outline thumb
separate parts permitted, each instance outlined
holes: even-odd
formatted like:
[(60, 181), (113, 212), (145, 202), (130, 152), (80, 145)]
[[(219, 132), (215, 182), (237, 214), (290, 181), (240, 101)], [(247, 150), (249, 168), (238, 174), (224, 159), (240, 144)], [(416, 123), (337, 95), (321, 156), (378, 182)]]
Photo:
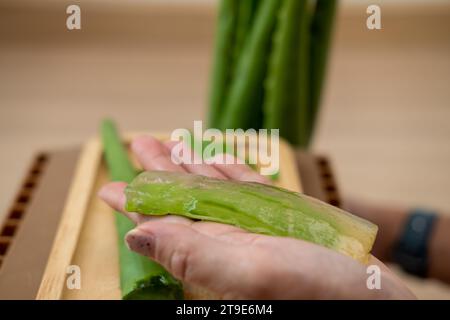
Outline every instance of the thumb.
[(198, 286), (222, 296), (241, 286), (240, 279), (242, 275), (233, 265), (238, 261), (242, 261), (242, 255), (239, 248), (213, 238), (197, 231), (189, 223), (160, 219), (143, 223), (128, 233), (126, 238), (129, 248), (138, 253), (149, 257), (161, 264), (175, 277), (183, 282), (194, 286)]

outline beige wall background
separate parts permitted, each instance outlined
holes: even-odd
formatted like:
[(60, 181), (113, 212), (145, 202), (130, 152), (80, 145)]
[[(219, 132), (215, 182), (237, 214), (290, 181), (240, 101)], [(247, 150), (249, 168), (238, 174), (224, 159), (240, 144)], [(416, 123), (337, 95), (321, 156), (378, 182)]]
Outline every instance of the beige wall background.
[[(162, 131), (191, 125), (193, 120), (202, 119), (206, 109), (209, 70), (214, 28), (215, 1), (142, 1), (76, 1), (82, 8), (82, 31), (67, 31), (65, 27), (65, 8), (74, 1), (42, 1), (2, 0), (0, 4), (0, 164), (0, 219), (7, 210), (33, 154), (38, 150), (65, 148), (80, 144), (97, 132), (99, 121), (106, 116), (113, 116), (124, 130)], [(450, 211), (450, 124), (450, 58), (450, 6), (448, 1), (344, 1), (339, 14), (322, 113), (312, 150), (328, 154), (331, 158), (343, 193), (376, 201), (428, 206)], [(450, 298), (450, 292), (447, 287), (434, 282), (409, 279), (408, 284), (423, 298)], [(365, 26), (367, 4), (378, 3), (382, 9), (382, 31), (368, 31)]]

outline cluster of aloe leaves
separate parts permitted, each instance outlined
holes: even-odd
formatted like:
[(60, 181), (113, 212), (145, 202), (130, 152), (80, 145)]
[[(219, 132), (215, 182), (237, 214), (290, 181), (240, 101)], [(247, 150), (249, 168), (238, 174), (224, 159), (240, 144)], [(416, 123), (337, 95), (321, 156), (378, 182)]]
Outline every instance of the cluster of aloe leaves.
[(333, 23), (338, 0), (221, 0), (216, 34), (215, 51), (209, 109), (209, 126), (224, 130), (228, 128), (253, 128), (280, 129), (280, 135), (295, 145), (307, 147), (311, 139), (319, 108)]

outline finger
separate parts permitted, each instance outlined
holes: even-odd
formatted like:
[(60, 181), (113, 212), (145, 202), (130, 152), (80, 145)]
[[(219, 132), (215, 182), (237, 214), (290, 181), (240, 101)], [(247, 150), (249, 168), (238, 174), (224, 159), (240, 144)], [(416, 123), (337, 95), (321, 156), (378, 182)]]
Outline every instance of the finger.
[(107, 203), (110, 207), (117, 211), (121, 212), (125, 212), (125, 208), (126, 198), (124, 191), (127, 185), (125, 182), (112, 182), (105, 185), (99, 190), (98, 195), (101, 199)]
[(198, 221), (192, 223), (191, 227), (198, 232), (223, 242), (231, 244), (239, 245), (243, 245), (250, 244), (256, 241), (256, 238), (260, 237), (260, 235), (252, 233), (235, 226), (212, 222), (202, 221)]
[[(204, 163), (200, 160), (201, 164), (195, 164), (195, 160), (200, 158), (193, 150), (189, 150), (191, 151), (193, 156), (194, 164), (184, 163), (182, 165), (188, 172), (201, 175), (219, 179), (227, 179), (225, 175), (220, 172), (219, 170), (212, 166)], [(172, 141), (168, 141), (163, 144), (168, 148), (169, 152), (172, 152), (172, 149), (180, 143), (183, 143), (181, 142)], [(184, 144), (182, 149), (184, 150), (190, 147)]]
[(178, 216), (154, 216), (144, 215), (132, 212), (127, 212), (125, 208), (126, 198), (124, 191), (127, 184), (123, 182), (112, 182), (102, 187), (98, 193), (99, 197), (115, 210), (123, 214), (131, 220), (136, 224), (141, 224), (153, 220), (163, 219), (163, 218), (167, 221), (173, 221), (179, 223), (183, 223), (187, 225), (193, 224), (191, 220)]
[(132, 151), (136, 154), (138, 160), (145, 170), (158, 170), (163, 171), (186, 172), (181, 166), (176, 164), (171, 160), (169, 151), (160, 141), (153, 137), (149, 136), (144, 136), (136, 138), (132, 141), (131, 147)]
[(222, 154), (214, 157), (213, 166), (229, 178), (233, 180), (242, 181), (257, 182), (266, 184), (270, 184), (270, 182), (267, 178), (263, 176), (251, 169), (248, 165), (244, 164), (238, 164), (237, 159), (233, 156), (229, 154)]
[(414, 294), (403, 282), (398, 275), (393, 272), (382, 262), (375, 257), (371, 255), (369, 261), (368, 265), (377, 265), (382, 272), (382, 274), (387, 281), (383, 282), (388, 282), (384, 289), (386, 290), (386, 287), (392, 286), (395, 288), (394, 290), (401, 298), (399, 299), (410, 299), (414, 300), (418, 298)]
[(198, 286), (220, 294), (240, 286), (240, 277), (239, 272), (249, 272), (243, 268), (237, 269), (232, 262), (238, 263), (245, 259), (241, 247), (232, 246), (205, 235), (186, 225), (174, 223), (166, 223), (161, 220), (144, 223), (127, 234), (126, 240), (131, 250), (152, 258), (162, 265), (172, 274), (183, 282)]

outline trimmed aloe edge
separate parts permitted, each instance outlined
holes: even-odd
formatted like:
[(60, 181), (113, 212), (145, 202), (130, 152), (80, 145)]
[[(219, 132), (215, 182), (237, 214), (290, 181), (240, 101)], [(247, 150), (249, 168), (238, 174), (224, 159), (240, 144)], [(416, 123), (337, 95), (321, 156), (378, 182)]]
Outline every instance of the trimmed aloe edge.
[(142, 173), (129, 184), (125, 191), (127, 200), (126, 207), (128, 211), (151, 215), (165, 215), (169, 213), (195, 219), (218, 222), (237, 226), (248, 231), (267, 235), (291, 237), (313, 242), (349, 256), (363, 263), (367, 263), (377, 232), (378, 227), (370, 222), (308, 196), (272, 186), (257, 183), (241, 182), (217, 179), (192, 174), (157, 171), (151, 171)]
[(314, 128), (319, 110), (324, 84), (326, 69), (330, 48), (331, 38), (337, 7), (338, 0), (317, 0), (311, 26), (311, 43), (310, 54), (311, 60), (310, 77), (309, 79), (311, 88), (310, 103), (309, 101), (310, 109), (308, 123), (309, 124), (308, 131), (310, 141), (314, 132)]
[(261, 2), (258, 7), (251, 31), (246, 40), (246, 44), (242, 50), (238, 63), (236, 72), (230, 86), (228, 95), (225, 101), (225, 105), (218, 128), (224, 130), (228, 128), (240, 128), (244, 129), (261, 127), (263, 85), (266, 74), (268, 53), (270, 48), (273, 30), (275, 26), (277, 14), (281, 1), (277, 0), (266, 0)]
[[(163, 267), (147, 258), (131, 251), (126, 247), (124, 239), (127, 232), (134, 228), (134, 224), (120, 213), (116, 212), (116, 225), (118, 236), (118, 243), (120, 270), (120, 284), (123, 299), (142, 300), (146, 299), (150, 300), (157, 299), (183, 299), (183, 289), (181, 283), (170, 275)], [(120, 138), (116, 128), (113, 122), (109, 120), (103, 120), (101, 127), (101, 132), (104, 149), (105, 158), (111, 180), (129, 182), (133, 180), (138, 173), (129, 160), (127, 152)]]

